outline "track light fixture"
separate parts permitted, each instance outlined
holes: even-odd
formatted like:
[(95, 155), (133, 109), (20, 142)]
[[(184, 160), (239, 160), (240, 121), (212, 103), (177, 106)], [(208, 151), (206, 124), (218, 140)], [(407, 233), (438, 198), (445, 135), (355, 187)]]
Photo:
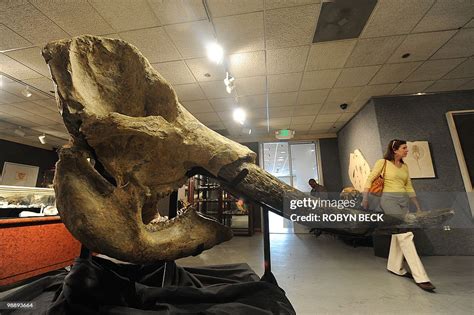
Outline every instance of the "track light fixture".
[(235, 86), (234, 87), (234, 82), (235, 78), (230, 75), (229, 72), (226, 72), (226, 78), (224, 80), (224, 85), (225, 83), (227, 93), (231, 94)]
[(47, 143), (46, 136), (47, 135), (43, 134), (39, 136), (38, 137), (38, 138), (41, 144), (45, 144)]
[(25, 90), (24, 88), (21, 92), (21, 94), (24, 96), (28, 98), (32, 96), (32, 94), (29, 90), (29, 87), (27, 86), (26, 85)]

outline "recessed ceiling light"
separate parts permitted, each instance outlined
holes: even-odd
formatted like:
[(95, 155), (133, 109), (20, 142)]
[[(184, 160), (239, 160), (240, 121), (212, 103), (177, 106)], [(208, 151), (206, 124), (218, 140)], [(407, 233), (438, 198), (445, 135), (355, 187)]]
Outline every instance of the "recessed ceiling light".
[(224, 53), (222, 46), (221, 47), (218, 43), (214, 42), (215, 43), (211, 43), (206, 46), (207, 54), (208, 58), (212, 61), (218, 64), (219, 64), (222, 62)]
[(410, 53), (406, 53), (402, 55), (403, 60), (404, 59), (409, 57), (410, 55)]
[(211, 75), (210, 73), (205, 73), (204, 76), (208, 78), (212, 76)]

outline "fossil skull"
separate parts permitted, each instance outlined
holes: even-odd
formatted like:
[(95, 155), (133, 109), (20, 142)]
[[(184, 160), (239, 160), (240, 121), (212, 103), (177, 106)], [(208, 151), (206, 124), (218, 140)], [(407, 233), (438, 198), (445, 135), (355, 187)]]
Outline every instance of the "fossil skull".
[[(232, 237), (231, 229), (198, 214), (191, 207), (172, 220), (156, 223), (152, 221), (158, 200), (182, 186), (192, 170), (199, 170), (217, 178), (235, 194), (243, 194), (284, 216), (281, 210), (284, 194), (300, 199), (308, 196), (281, 182), (255, 165), (255, 154), (247, 148), (212, 131), (195, 119), (179, 102), (174, 90), (152, 67), (136, 48), (123, 41), (85, 35), (50, 43), (43, 48), (43, 56), (48, 64), (56, 87), (56, 97), (60, 111), (71, 138), (70, 143), (61, 149), (54, 182), (57, 206), (63, 221), (72, 234), (91, 250), (130, 262), (145, 263), (175, 259), (198, 253)], [(325, 208), (313, 210), (317, 212), (341, 213), (340, 209)]]

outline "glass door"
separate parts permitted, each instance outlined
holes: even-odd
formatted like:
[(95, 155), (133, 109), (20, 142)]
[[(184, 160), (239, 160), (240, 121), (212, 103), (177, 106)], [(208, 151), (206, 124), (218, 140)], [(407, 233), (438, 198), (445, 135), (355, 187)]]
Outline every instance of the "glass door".
[[(311, 188), (308, 183), (309, 178), (314, 178), (321, 183), (316, 155), (316, 147), (314, 142), (305, 143), (272, 142), (263, 144), (263, 165), (265, 170), (283, 182), (304, 192), (310, 192)], [(270, 233), (306, 233), (307, 229), (280, 216), (270, 212), (269, 216), (270, 228)]]

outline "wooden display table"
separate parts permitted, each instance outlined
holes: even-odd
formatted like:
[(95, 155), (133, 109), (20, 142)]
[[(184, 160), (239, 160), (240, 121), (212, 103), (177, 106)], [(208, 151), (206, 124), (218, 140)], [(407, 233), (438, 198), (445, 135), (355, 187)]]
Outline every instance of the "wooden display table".
[(38, 275), (70, 265), (79, 254), (81, 245), (69, 232), (61, 221), (60, 216), (48, 216), (46, 217), (12, 218), (6, 219), (0, 219), (0, 286), (4, 286)]

